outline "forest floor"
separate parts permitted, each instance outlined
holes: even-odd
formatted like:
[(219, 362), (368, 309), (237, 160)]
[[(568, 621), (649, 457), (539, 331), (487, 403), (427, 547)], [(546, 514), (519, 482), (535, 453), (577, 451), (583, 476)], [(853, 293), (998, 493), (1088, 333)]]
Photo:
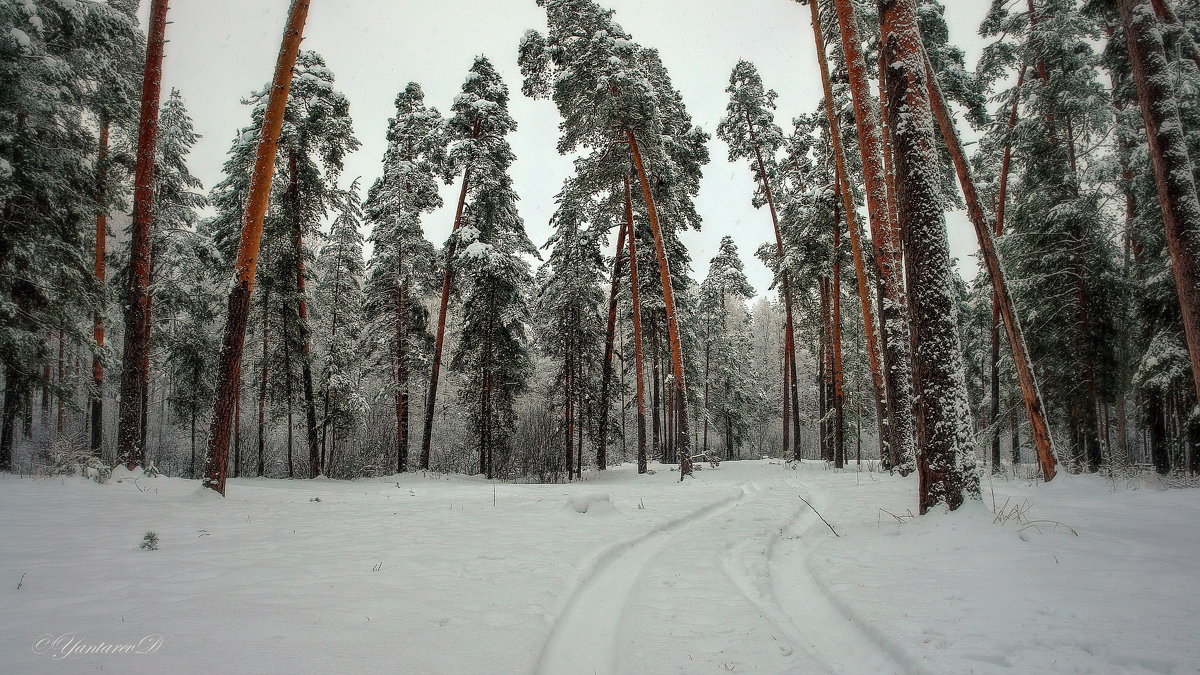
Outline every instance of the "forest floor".
[[(1155, 480), (1119, 481), (1068, 475), (1047, 486), (1019, 480), (984, 480), (983, 499), (960, 510), (914, 518), (916, 480), (850, 468), (834, 472), (821, 463), (742, 461), (707, 467), (682, 484), (668, 466), (644, 477), (625, 465), (567, 486), (493, 483), (473, 477), (414, 474), (356, 481), (231, 479), (226, 500), (183, 479), (117, 477), (104, 486), (79, 478), (0, 478), (0, 671), (11, 673), (106, 672), (137, 673), (726, 673), (1194, 673), (1200, 671), (1200, 573), (1200, 489), (1159, 489)], [(142, 646), (119, 653), (86, 653), (101, 644)], [(158, 550), (138, 548), (148, 530), (158, 534)]]

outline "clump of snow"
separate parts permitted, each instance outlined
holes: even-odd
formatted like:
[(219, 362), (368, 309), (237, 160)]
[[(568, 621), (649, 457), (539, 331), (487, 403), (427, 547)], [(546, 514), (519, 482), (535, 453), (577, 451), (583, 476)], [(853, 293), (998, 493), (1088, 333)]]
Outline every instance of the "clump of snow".
[(612, 503), (610, 495), (605, 493), (588, 493), (590, 494), (571, 495), (567, 501), (567, 505), (568, 509), (580, 514), (597, 514), (616, 513), (616, 510)]

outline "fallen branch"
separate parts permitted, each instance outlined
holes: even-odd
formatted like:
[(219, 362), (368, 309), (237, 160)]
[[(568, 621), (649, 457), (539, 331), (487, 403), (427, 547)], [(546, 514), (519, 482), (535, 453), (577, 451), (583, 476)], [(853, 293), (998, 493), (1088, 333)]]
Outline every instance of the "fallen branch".
[(798, 495), (801, 500), (813, 510), (816, 515), (823, 521), (835, 535), (840, 538), (840, 534), (838, 534), (834, 528), (815, 508), (811, 503), (802, 496)]

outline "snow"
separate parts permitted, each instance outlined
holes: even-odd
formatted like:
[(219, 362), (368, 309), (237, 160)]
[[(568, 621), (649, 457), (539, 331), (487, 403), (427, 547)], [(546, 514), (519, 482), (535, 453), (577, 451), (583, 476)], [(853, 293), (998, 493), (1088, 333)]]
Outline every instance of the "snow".
[[(411, 474), (356, 481), (232, 479), (225, 500), (189, 481), (118, 471), (105, 486), (80, 478), (0, 478), (0, 648), (7, 672), (41, 673), (104, 669), (122, 673), (279, 672), (566, 673), (619, 672), (922, 673), (1195, 672), (1200, 654), (1194, 635), (1200, 587), (1193, 565), (1200, 547), (1200, 492), (1066, 476), (1048, 486), (1014, 479), (984, 483), (984, 502), (914, 519), (916, 478), (765, 461), (729, 461), (681, 483), (668, 466), (641, 477), (628, 464), (570, 485), (492, 484), (478, 477)], [(159, 550), (138, 549), (148, 530), (159, 534)]]

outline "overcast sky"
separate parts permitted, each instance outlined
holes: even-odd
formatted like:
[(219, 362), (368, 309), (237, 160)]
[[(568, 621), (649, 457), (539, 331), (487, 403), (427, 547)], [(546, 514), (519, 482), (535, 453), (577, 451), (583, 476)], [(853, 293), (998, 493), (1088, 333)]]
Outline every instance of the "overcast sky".
[[(476, 54), (488, 55), (511, 89), (510, 111), (520, 127), (510, 138), (517, 157), (513, 176), (527, 230), (538, 246), (546, 240), (556, 192), (572, 166), (556, 152), (558, 115), (552, 102), (521, 97), (516, 51), (520, 37), (529, 27), (545, 32), (544, 13), (533, 0), (312, 0), (303, 47), (321, 52), (350, 102), (355, 131), (363, 147), (347, 159), (342, 184), (361, 176), (364, 189), (378, 176), (395, 95), (411, 80), (422, 84), (429, 104), (446, 112)], [(786, 0), (601, 0), (641, 45), (658, 49), (695, 122), (712, 135), (724, 112), (729, 72), (740, 58), (756, 63), (767, 86), (779, 92), (777, 122), (787, 131), (792, 116), (812, 110), (822, 96), (807, 6)], [(236, 130), (248, 123), (249, 110), (240, 99), (270, 80), (289, 1), (285, 0), (204, 0), (171, 3), (162, 90), (180, 89), (202, 137), (190, 158), (192, 169), (208, 189), (221, 179), (224, 157)], [(752, 254), (761, 243), (773, 239), (768, 213), (750, 207), (753, 184), (747, 163), (727, 163), (727, 145), (713, 137), (697, 206), (704, 220), (703, 231), (684, 234), (697, 280), (702, 277), (722, 235), (731, 234), (740, 248), (751, 281), (762, 294), (770, 283), (770, 273)], [(968, 51), (968, 66), (972, 68), (981, 44), (975, 30), (986, 12), (988, 0), (954, 0), (946, 3), (952, 41)], [(948, 216), (952, 250), (968, 274), (973, 273), (974, 234), (963, 214)], [(450, 230), (455, 186), (445, 186), (442, 197), (452, 205), (424, 218), (428, 238), (440, 246)]]

